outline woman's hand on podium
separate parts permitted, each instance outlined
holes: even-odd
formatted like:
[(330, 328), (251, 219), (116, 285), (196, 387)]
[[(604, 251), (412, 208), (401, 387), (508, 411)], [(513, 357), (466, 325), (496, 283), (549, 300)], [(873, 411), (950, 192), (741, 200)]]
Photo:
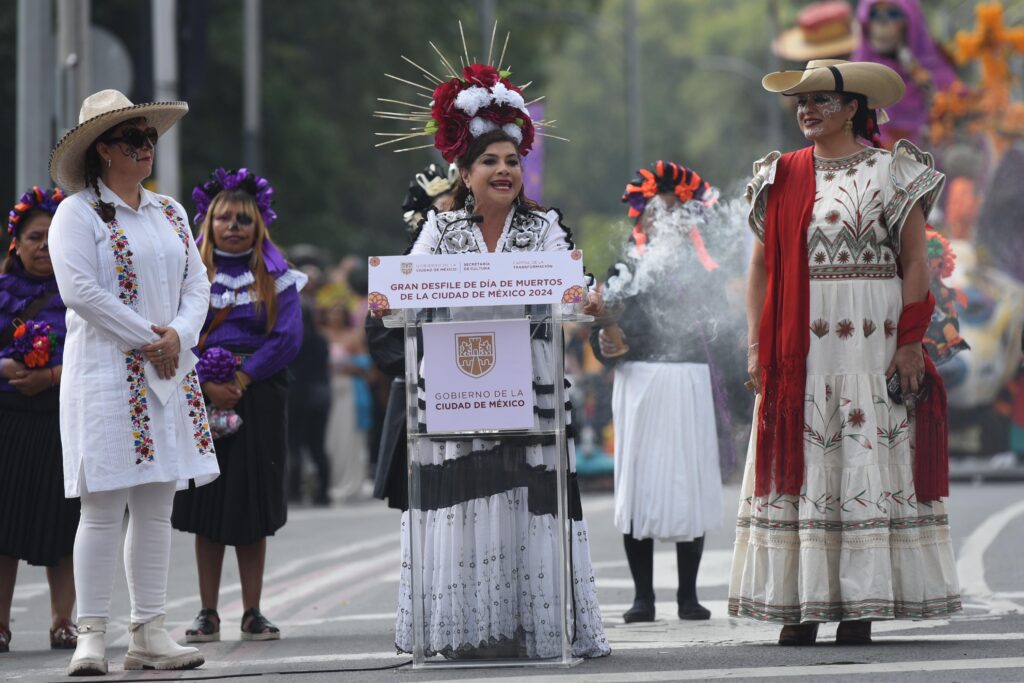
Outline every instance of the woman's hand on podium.
[(370, 312), (371, 317), (375, 319), (382, 319), (382, 318), (392, 314), (392, 310), (387, 308), (379, 308), (373, 309)]

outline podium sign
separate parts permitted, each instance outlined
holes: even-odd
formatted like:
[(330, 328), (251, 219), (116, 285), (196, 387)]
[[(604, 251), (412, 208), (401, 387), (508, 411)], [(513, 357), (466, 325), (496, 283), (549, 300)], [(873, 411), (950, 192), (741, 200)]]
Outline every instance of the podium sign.
[(506, 253), (387, 256), (369, 258), (369, 291), (368, 302), (370, 310), (389, 309), (446, 307), (575, 304), (584, 302), (586, 292), (581, 250), (551, 252), (510, 252)]
[(528, 320), (523, 319), (444, 323), (427, 323), (422, 326), (424, 350), (425, 421), (427, 433), (476, 430), (531, 429), (534, 423), (532, 383), (532, 364)]

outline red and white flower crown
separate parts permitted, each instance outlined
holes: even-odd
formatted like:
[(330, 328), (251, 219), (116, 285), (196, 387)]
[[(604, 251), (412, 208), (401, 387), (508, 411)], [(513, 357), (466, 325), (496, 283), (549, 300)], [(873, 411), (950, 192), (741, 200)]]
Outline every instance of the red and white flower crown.
[(488, 63), (475, 63), (470, 59), (463, 34), (463, 54), (458, 58), (462, 67), (461, 74), (433, 43), (429, 43), (439, 58), (445, 78), (440, 77), (404, 56), (404, 60), (419, 70), (429, 86), (389, 74), (385, 76), (418, 89), (417, 96), (429, 100), (429, 104), (419, 104), (384, 98), (379, 101), (408, 107), (408, 112), (374, 111), (377, 118), (412, 122), (417, 125), (408, 132), (376, 134), (390, 139), (377, 145), (378, 147), (408, 141), (420, 136), (433, 136), (434, 143), (394, 150), (400, 152), (435, 146), (446, 161), (453, 162), (465, 153), (473, 139), (499, 128), (516, 141), (519, 153), (524, 156), (531, 151), (538, 128), (551, 127), (554, 121), (532, 121), (527, 106), (544, 98), (539, 97), (529, 103), (524, 99), (523, 90), (530, 85), (516, 86), (508, 78), (511, 73), (508, 67), (501, 67), (508, 41), (508, 35), (497, 63), (491, 64), (494, 44), (494, 31), (488, 53)]

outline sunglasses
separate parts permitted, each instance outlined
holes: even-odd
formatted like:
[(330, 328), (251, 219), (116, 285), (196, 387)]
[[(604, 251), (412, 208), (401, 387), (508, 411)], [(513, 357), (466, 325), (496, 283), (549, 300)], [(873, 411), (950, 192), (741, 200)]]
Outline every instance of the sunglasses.
[(107, 140), (108, 143), (124, 143), (136, 149), (140, 149), (148, 145), (155, 147), (159, 137), (158, 131), (153, 127), (149, 127), (144, 129), (131, 127), (121, 129), (119, 137), (115, 137)]
[(904, 19), (904, 14), (900, 8), (894, 6), (886, 7), (876, 6), (871, 7), (869, 18), (873, 21), (878, 21), (887, 22), (898, 21)]

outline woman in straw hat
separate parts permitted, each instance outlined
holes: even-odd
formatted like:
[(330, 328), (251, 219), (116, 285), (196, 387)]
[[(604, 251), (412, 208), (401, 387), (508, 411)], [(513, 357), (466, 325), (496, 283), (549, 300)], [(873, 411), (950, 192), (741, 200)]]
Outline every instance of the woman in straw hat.
[(197, 667), (205, 661), (195, 648), (178, 646), (163, 627), (171, 535), (170, 514), (175, 491), (194, 479), (199, 486), (215, 479), (218, 471), (192, 352), (206, 317), (210, 287), (202, 259), (191, 235), (186, 212), (176, 200), (145, 190), (140, 183), (151, 174), (157, 139), (188, 111), (185, 102), (133, 104), (122, 93), (108, 89), (87, 97), (82, 106), (79, 125), (63, 136), (51, 155), (50, 172), (60, 185), (75, 192), (58, 207), (50, 234), (50, 249), (57, 282), (68, 311), (60, 410), (66, 497), (81, 497), (82, 514), (75, 543), (74, 558), (80, 633), (77, 648), (68, 669), (69, 676), (106, 673), (104, 638), (109, 612), (116, 553), (126, 504), (130, 512), (124, 563), (131, 597), (131, 625), (124, 669), (176, 669)]
[(943, 186), (944, 176), (934, 170), (932, 157), (903, 140), (890, 152), (877, 148), (882, 109), (900, 100), (905, 87), (897, 74), (883, 65), (817, 59), (804, 70), (767, 74), (762, 83), (767, 90), (796, 97), (798, 125), (813, 146), (783, 155), (775, 151), (754, 164), (755, 175), (747, 189), (751, 228), (757, 235), (748, 290), (749, 365), (752, 386), (760, 393), (741, 497), (729, 602), (730, 614), (783, 624), (780, 645), (814, 644), (819, 623), (839, 620), (838, 644), (868, 643), (871, 620), (943, 618), (962, 609), (944, 499), (948, 494), (948, 458), (945, 439), (945, 394), (941, 380), (921, 348), (932, 310), (924, 223)]

